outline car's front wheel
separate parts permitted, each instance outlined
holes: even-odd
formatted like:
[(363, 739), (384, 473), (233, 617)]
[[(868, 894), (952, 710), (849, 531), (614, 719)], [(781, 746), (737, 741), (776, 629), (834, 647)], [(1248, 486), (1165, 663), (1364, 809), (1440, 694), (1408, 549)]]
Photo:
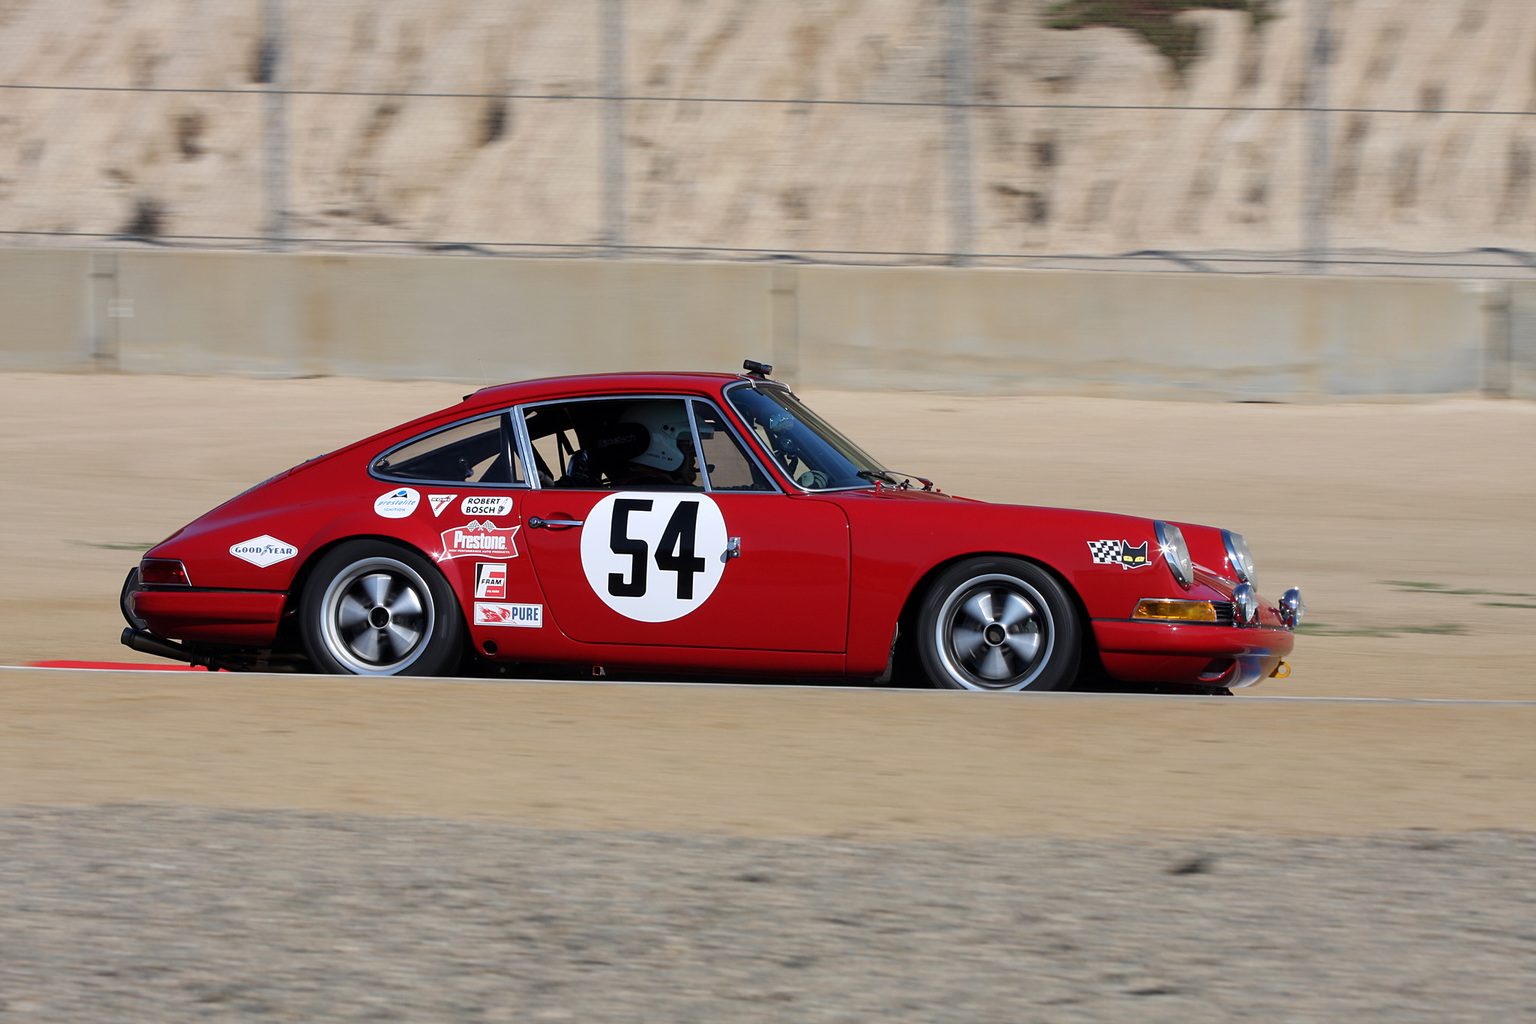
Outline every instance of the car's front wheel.
[(299, 611), (301, 637), (310, 660), (317, 671), (361, 675), (439, 675), (458, 667), (465, 629), (456, 599), (443, 575), (416, 551), (382, 541), (360, 540), (343, 543), (321, 557), (302, 590)]
[(918, 611), (917, 647), (926, 673), (936, 687), (978, 690), (1051, 690), (1070, 686), (1075, 678), (1080, 657), (1081, 627), (1073, 604), (1062, 585), (1048, 572), (1025, 560), (1003, 557), (984, 557), (965, 560), (946, 570), (933, 582)]

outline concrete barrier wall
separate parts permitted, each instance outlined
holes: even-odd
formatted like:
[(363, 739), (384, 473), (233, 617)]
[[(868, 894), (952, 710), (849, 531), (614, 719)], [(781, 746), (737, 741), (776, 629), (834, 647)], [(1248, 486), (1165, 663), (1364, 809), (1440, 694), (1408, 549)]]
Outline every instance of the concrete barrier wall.
[(96, 346), (90, 330), (98, 318), (92, 307), (91, 259), (87, 253), (39, 250), (35, 251), (0, 251), (0, 370), (61, 370), (90, 366)]
[(920, 386), (956, 390), (1265, 398), (1474, 391), (1480, 388), (1485, 327), (1485, 294), (1464, 282), (1177, 274), (1101, 274), (1041, 271), (820, 268), (802, 272), (802, 340), (810, 378), (847, 387), (863, 377), (884, 386)]
[(89, 369), (200, 374), (338, 375), (482, 382), (607, 369), (736, 368), (744, 356), (772, 360), (786, 379), (808, 386), (1164, 397), (1280, 399), (1497, 391), (1518, 360), (1532, 361), (1536, 288), (1446, 280), (1117, 273), (605, 260), (539, 260), (428, 256), (13, 250), (0, 253), (0, 369)]

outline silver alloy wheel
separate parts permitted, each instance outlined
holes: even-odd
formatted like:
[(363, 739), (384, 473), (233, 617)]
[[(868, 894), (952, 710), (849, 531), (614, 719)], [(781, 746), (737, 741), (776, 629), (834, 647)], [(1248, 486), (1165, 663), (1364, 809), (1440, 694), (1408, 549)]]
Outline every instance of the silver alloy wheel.
[(348, 565), (332, 579), (321, 600), (321, 631), (327, 651), (349, 671), (362, 675), (392, 675), (404, 671), (426, 651), (436, 619), (430, 588), (422, 576), (405, 563), (388, 557), (370, 557)]
[(986, 574), (969, 580), (951, 592), (938, 612), (934, 628), (935, 649), (948, 675), (961, 687), (978, 690), (1013, 690), (1027, 688), (1048, 664), (1055, 645), (1056, 629), (1047, 601), (1031, 584), (1009, 574)]

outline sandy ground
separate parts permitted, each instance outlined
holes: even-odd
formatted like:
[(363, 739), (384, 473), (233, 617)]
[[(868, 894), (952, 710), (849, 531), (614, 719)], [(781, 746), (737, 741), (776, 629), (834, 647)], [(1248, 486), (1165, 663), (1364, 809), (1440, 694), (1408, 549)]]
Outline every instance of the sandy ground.
[[(1313, 704), (1072, 696), (1016, 699), (944, 694), (567, 686), (50, 673), (0, 672), (0, 803), (134, 801), (457, 816), (570, 828), (718, 830), (763, 835), (1110, 834), (1225, 829), (1358, 833), (1400, 828), (1533, 828), (1533, 709), (1521, 706)], [(1536, 700), (1527, 647), (1535, 622), (1536, 406), (1475, 401), (1333, 406), (1165, 404), (1099, 400), (809, 393), (812, 403), (889, 464), (933, 475), (945, 489), (981, 498), (1126, 511), (1231, 526), (1250, 537), (1266, 593), (1300, 583), (1312, 610), (1290, 680), (1268, 680), (1255, 694)], [(62, 658), (145, 660), (118, 646), (117, 587), (143, 548), (216, 503), (292, 463), (457, 399), (463, 386), (324, 380), (277, 381), (21, 374), (0, 376), (0, 455), (9, 471), (0, 499), (0, 664)]]
[(1233, 1022), (1498, 1024), (1530, 1020), (1536, 982), (1530, 969), (1536, 842), (1507, 832), (1340, 837), (1224, 836), (1174, 843), (1033, 838), (877, 842), (528, 829), (501, 823), (140, 806), (0, 809), (0, 1019), (36, 1024), (409, 1021), (413, 1024), (564, 1021), (616, 1024), (892, 1024), (1229, 1024)]

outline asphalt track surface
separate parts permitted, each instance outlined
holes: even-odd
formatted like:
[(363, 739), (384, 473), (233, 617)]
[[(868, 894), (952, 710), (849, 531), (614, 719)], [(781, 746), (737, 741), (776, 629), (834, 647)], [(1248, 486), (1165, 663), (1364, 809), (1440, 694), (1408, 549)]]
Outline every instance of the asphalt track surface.
[(790, 837), (838, 835), (876, 839), (1051, 835), (1078, 838), (1247, 831), (1360, 835), (1403, 829), (1536, 829), (1535, 702), (1168, 697), (1102, 694), (1008, 694), (795, 686), (360, 678), (272, 674), (10, 669), (0, 673), (0, 805), (162, 802), (226, 808), (439, 816), (581, 830), (672, 831)]
[[(1405, 406), (1301, 407), (829, 394), (811, 403), (892, 465), (943, 466), (945, 489), (994, 500), (1121, 510), (1234, 527), (1255, 543), (1263, 580), (1303, 586), (1313, 613), (1292, 660), (1295, 673), (1227, 699), (1077, 694), (1003, 695), (836, 688), (471, 680), (360, 680), (307, 676), (0, 668), (0, 1021), (358, 1020), (1500, 1021), (1536, 1018), (1536, 917), (1529, 881), (1536, 863), (1536, 675), (1529, 666), (1535, 610), (1536, 406), (1462, 401)], [(459, 397), (461, 385), (0, 374), (0, 522), (0, 662), (138, 659), (118, 644), (117, 586), (146, 544), (273, 471)], [(1000, 474), (981, 434), (1022, 438), (1019, 472)], [(1262, 459), (1234, 464), (1233, 438), (1270, 439)]]

